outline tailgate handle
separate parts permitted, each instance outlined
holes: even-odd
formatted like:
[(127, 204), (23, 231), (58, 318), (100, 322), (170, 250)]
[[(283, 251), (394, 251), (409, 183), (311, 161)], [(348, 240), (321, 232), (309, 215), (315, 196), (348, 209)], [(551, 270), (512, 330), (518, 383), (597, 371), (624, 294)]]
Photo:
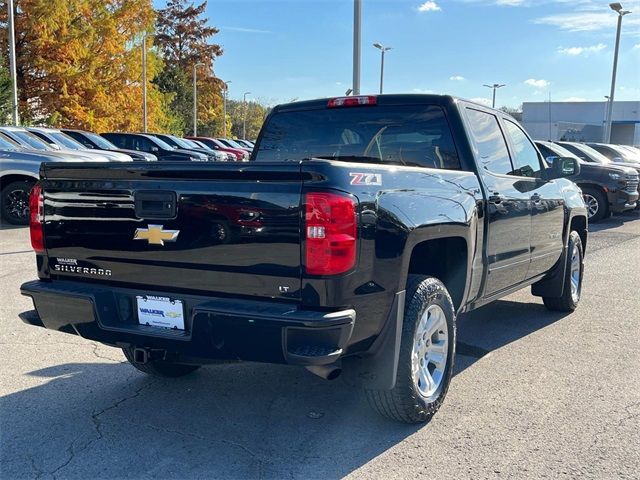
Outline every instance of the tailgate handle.
[(153, 219), (172, 219), (176, 217), (177, 207), (177, 196), (175, 192), (171, 191), (137, 191), (134, 193), (135, 213), (138, 218)]

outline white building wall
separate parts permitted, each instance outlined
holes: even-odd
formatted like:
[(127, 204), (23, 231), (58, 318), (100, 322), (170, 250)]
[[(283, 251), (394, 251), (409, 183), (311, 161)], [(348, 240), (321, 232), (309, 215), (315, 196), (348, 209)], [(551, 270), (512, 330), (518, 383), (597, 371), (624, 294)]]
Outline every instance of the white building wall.
[[(606, 114), (607, 102), (525, 102), (523, 106), (523, 125), (535, 140), (558, 140), (562, 138), (579, 141), (602, 141), (603, 130)], [(640, 144), (640, 101), (622, 101), (614, 103), (612, 119), (613, 123), (612, 136), (612, 143)]]

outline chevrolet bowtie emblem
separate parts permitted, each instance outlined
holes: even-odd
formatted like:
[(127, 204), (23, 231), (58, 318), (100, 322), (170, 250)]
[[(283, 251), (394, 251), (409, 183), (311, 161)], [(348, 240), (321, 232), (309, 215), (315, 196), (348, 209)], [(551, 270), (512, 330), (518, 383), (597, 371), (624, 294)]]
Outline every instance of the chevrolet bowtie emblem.
[(137, 228), (134, 235), (134, 240), (147, 240), (150, 245), (164, 245), (164, 242), (175, 242), (180, 232), (179, 230), (163, 230), (163, 225), (148, 225), (148, 228)]

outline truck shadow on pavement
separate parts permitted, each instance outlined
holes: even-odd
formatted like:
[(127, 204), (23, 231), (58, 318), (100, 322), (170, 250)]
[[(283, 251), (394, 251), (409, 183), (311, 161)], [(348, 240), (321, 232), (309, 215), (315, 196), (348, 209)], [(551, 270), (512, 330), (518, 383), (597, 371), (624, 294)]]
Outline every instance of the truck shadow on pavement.
[[(98, 357), (95, 363), (68, 363), (33, 371), (29, 375), (47, 382), (0, 398), (2, 440), (0, 451), (4, 479), (45, 476), (95, 478), (338, 478), (353, 472), (423, 428), (428, 428), (441, 421), (437, 414), (431, 425), (416, 426), (397, 424), (378, 416), (368, 407), (359, 390), (339, 381), (329, 383), (298, 368), (247, 363), (205, 367), (189, 377), (171, 380), (146, 377), (125, 363), (108, 363)], [(472, 366), (478, 358), (560, 320), (562, 316), (547, 312), (541, 304), (500, 301), (460, 318), (456, 375)], [(422, 462), (424, 452), (416, 450), (416, 462)], [(447, 401), (440, 415), (446, 415)], [(455, 395), (455, 381), (450, 395)]]

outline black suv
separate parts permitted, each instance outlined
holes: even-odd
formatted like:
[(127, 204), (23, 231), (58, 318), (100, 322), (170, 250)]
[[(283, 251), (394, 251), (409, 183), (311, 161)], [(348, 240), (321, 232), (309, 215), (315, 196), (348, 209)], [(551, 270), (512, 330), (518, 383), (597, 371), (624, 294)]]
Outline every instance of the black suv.
[(120, 148), (150, 153), (156, 156), (160, 161), (207, 161), (208, 157), (201, 153), (175, 148), (158, 138), (152, 135), (135, 133), (103, 133), (102, 136)]
[(153, 161), (158, 160), (156, 156), (150, 153), (128, 149), (121, 149), (105, 138), (95, 133), (81, 130), (69, 129), (61, 129), (61, 131), (86, 147), (92, 149), (108, 151), (117, 151), (131, 156), (133, 160), (142, 161)]
[(581, 165), (580, 173), (566, 178), (575, 182), (582, 190), (585, 203), (588, 209), (589, 222), (596, 222), (607, 217), (612, 213), (618, 213), (635, 208), (638, 197), (638, 173), (633, 169), (618, 165), (603, 165), (586, 162), (570, 151), (552, 142), (536, 141), (536, 145), (548, 163), (552, 164), (555, 159), (563, 157), (575, 158)]
[(186, 142), (182, 139), (173, 135), (166, 134), (152, 133), (148, 134), (155, 137), (156, 137), (173, 147), (176, 148), (189, 151), (197, 152), (201, 154), (206, 155), (209, 161), (217, 161), (218, 159), (215, 153), (209, 150), (203, 148), (199, 148), (193, 147)]

